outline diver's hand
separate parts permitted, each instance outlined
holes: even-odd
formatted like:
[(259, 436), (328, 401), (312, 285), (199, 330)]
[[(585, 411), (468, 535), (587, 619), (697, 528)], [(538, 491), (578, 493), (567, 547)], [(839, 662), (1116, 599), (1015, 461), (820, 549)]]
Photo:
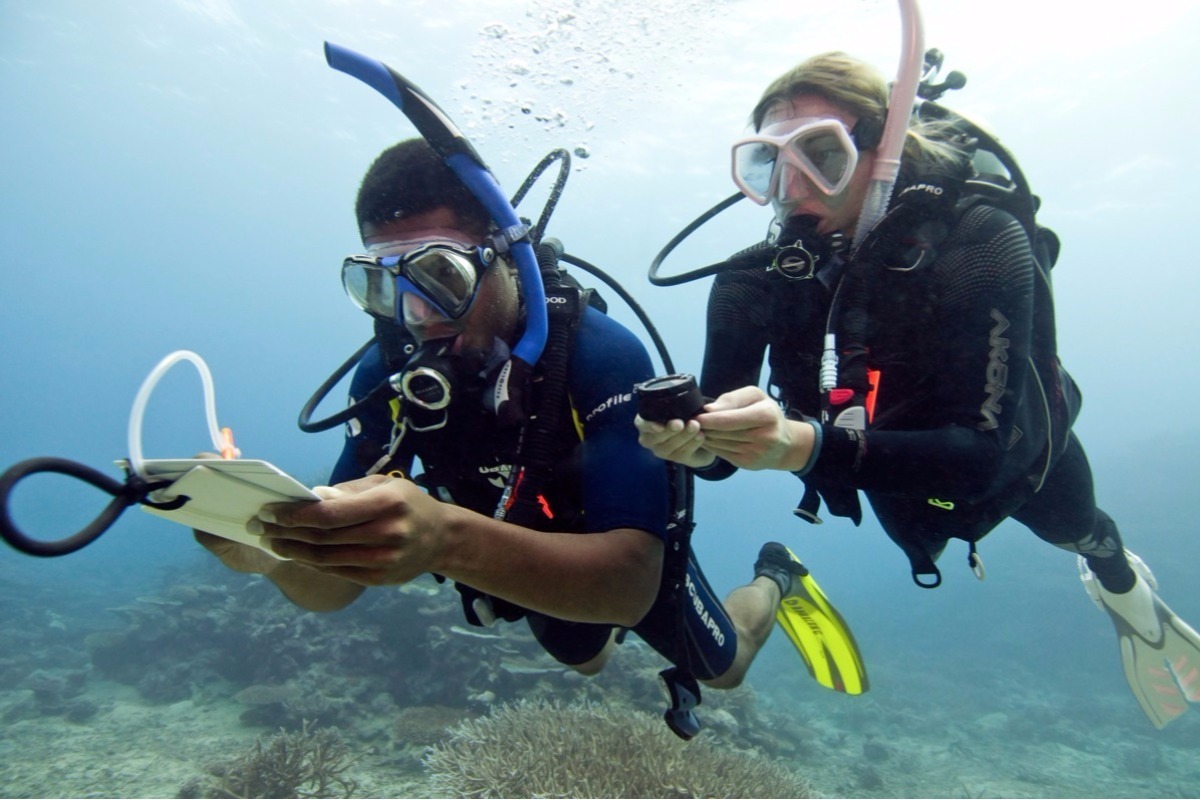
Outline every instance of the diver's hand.
[(758, 387), (748, 386), (724, 394), (705, 406), (705, 411), (694, 420), (701, 428), (704, 448), (738, 467), (753, 470), (773, 469), (795, 471), (805, 467), (812, 453), (815, 437), (811, 426), (803, 422), (787, 419), (780, 405)]
[[(241, 573), (268, 575), (281, 561), (254, 547), (217, 536), (194, 528), (193, 534), (197, 542), (214, 555), (228, 568)], [(199, 452), (193, 458), (200, 459), (217, 460), (221, 459), (220, 454), (209, 452)]]
[(214, 555), (227, 567), (235, 571), (243, 573), (268, 575), (283, 562), (257, 548), (193, 528), (193, 533), (197, 542)]
[(277, 554), (320, 572), (365, 586), (403, 584), (426, 572), (434, 571), (450, 520), (459, 509), (435, 500), (409, 480), (376, 475), (329, 487), (315, 489), (323, 498), (320, 502), (272, 504), (264, 507), (247, 529), (261, 533)]
[(711, 465), (715, 459), (714, 453), (704, 448), (705, 436), (698, 421), (677, 419), (662, 423), (646, 420), (639, 415), (635, 419), (635, 425), (639, 432), (638, 440), (639, 444), (649, 450), (658, 458), (682, 464), (695, 469), (700, 469)]

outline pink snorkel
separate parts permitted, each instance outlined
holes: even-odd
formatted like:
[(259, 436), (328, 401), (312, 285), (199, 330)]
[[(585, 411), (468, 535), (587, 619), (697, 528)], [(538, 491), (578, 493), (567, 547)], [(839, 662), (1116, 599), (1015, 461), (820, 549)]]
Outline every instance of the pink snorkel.
[(902, 28), (902, 48), (900, 64), (890, 97), (888, 111), (881, 141), (876, 150), (873, 174), (853, 238), (853, 248), (857, 247), (868, 233), (881, 219), (886, 209), (898, 174), (907, 131), (923, 67), (924, 57), (924, 36), (920, 13), (916, 0), (899, 0)]
[[(884, 215), (898, 174), (907, 131), (924, 63), (924, 43), (923, 28), (916, 0), (899, 0), (902, 25), (902, 49), (899, 69), (889, 100), (889, 106), (881, 141), (876, 150), (872, 177), (854, 233), (851, 252), (855, 252), (863, 240)], [(823, 393), (829, 393), (838, 386), (839, 373), (836, 334), (828, 329), (825, 335), (819, 375), (819, 387)], [(851, 407), (832, 420), (836, 426), (861, 430), (865, 429), (868, 421), (864, 407)]]

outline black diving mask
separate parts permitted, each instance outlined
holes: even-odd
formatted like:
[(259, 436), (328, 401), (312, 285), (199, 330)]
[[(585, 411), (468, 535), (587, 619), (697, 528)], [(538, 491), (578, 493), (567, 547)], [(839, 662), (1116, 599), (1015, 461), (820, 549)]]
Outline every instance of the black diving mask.
[(473, 247), (450, 241), (431, 241), (403, 254), (378, 257), (366, 255), (351, 255), (344, 260), (342, 268), (342, 284), (350, 299), (361, 309), (378, 318), (399, 324), (404, 318), (403, 298), (406, 293), (415, 295), (450, 320), (460, 319), (471, 307), (483, 273), (496, 259), (495, 249), (485, 246)]

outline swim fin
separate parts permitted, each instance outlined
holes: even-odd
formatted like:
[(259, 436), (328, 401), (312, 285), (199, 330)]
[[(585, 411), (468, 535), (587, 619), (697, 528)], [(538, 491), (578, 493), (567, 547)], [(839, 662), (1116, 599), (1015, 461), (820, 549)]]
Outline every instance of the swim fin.
[(1157, 583), (1149, 567), (1137, 556), (1126, 549), (1126, 555), (1137, 577), (1132, 590), (1118, 595), (1103, 588), (1082, 557), (1078, 558), (1081, 579), (1091, 599), (1111, 617), (1117, 632), (1125, 676), (1134, 695), (1151, 722), (1160, 729), (1185, 712), (1189, 702), (1200, 702), (1200, 635), (1170, 609), (1157, 595)]
[[(769, 542), (760, 553), (759, 565), (769, 562), (787, 562), (770, 566), (780, 566), (791, 574), (791, 587), (782, 598), (776, 613), (776, 620), (796, 648), (813, 678), (826, 688), (852, 695), (863, 694), (869, 686), (865, 663), (848, 625), (795, 554), (783, 545)], [(764, 574), (760, 568), (756, 574)]]

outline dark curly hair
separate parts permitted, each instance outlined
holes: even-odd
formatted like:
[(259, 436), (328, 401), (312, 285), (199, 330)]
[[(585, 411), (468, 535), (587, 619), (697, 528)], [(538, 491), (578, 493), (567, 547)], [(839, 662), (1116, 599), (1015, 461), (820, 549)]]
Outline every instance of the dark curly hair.
[(428, 212), (441, 207), (448, 207), (456, 214), (465, 231), (483, 237), (491, 224), (489, 214), (424, 139), (414, 138), (393, 145), (379, 155), (363, 177), (356, 199), (356, 216), (360, 231), (365, 223), (382, 224), (392, 220)]

